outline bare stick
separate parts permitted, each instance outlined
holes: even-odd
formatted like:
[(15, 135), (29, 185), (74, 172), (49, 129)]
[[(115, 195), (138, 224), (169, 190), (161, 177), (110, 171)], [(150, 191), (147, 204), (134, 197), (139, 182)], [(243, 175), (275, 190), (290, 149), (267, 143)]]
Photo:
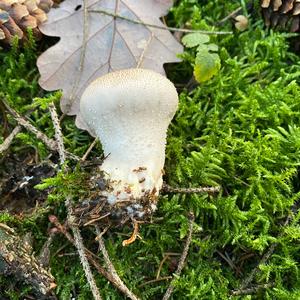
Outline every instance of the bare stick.
[(248, 286), (252, 281), (255, 275), (258, 271), (260, 266), (266, 263), (266, 262), (272, 254), (273, 253), (275, 249), (278, 244), (276, 243), (275, 243), (271, 245), (268, 250), (263, 256), (259, 263), (250, 273), (247, 277), (248, 278), (244, 279), (240, 286), (240, 287), (238, 290), (246, 289)]
[(178, 264), (176, 272), (174, 274), (175, 276), (171, 282), (166, 292), (163, 297), (163, 300), (167, 300), (170, 298), (172, 293), (174, 289), (174, 284), (173, 286), (176, 277), (179, 277), (182, 271), (188, 252), (192, 237), (193, 229), (194, 215), (191, 211), (189, 214), (189, 229), (188, 234), (184, 247), (183, 251)]
[(217, 26), (221, 25), (231, 18), (236, 16), (236, 15), (241, 13), (242, 11), (242, 7), (239, 7), (233, 11), (228, 15), (224, 18), (222, 20), (218, 21), (216, 25), (219, 25)]
[(145, 26), (159, 29), (166, 30), (174, 32), (193, 33), (213, 34), (222, 35), (232, 34), (232, 32), (224, 31), (208, 31), (198, 30), (184, 29), (172, 27), (162, 26), (146, 23), (141, 21), (135, 20), (113, 13), (103, 10), (96, 10), (90, 9), (92, 10), (88, 10), (88, 12), (93, 13), (98, 13), (110, 16), (116, 18), (120, 19), (136, 24), (144, 25)]
[(254, 286), (249, 288), (236, 290), (231, 291), (230, 294), (233, 296), (248, 295), (257, 293), (258, 291), (262, 289), (266, 289), (271, 288), (275, 286), (275, 283), (269, 283), (265, 284), (262, 284)]
[(0, 154), (7, 150), (10, 146), (14, 138), (21, 130), (21, 126), (19, 125), (17, 125), (9, 135), (0, 146)]
[(55, 136), (57, 143), (59, 156), (60, 158), (60, 164), (63, 164), (65, 161), (65, 150), (63, 141), (63, 137), (61, 129), (59, 120), (55, 106), (53, 102), (49, 104), (49, 109), (51, 116), (51, 117), (55, 131)]
[(172, 276), (168, 276), (164, 277), (159, 277), (155, 279), (150, 280), (141, 284), (140, 286), (139, 284), (139, 288), (140, 288), (146, 285), (162, 281), (169, 280), (173, 278)]
[(220, 191), (220, 187), (219, 186), (215, 187), (207, 187), (189, 188), (176, 188), (172, 187), (165, 183), (164, 183), (162, 188), (162, 192), (169, 193), (178, 193), (183, 194), (202, 193), (207, 193), (211, 194), (216, 193)]
[[(255, 275), (259, 270), (259, 267), (264, 264), (266, 263), (266, 262), (270, 257), (273, 253), (278, 244), (279, 243), (273, 243), (269, 248), (260, 261), (257, 265), (242, 282), (239, 288), (234, 291), (238, 291), (246, 289), (247, 289), (248, 285), (252, 282)], [(288, 215), (283, 225), (283, 227), (287, 226), (291, 221), (293, 217), (294, 216)], [(282, 231), (279, 235), (279, 237), (283, 235)]]
[(118, 285), (120, 290), (122, 290), (125, 295), (129, 298), (133, 300), (138, 300), (139, 298), (130, 291), (121, 279), (117, 273), (115, 268), (112, 263), (110, 259), (107, 251), (102, 237), (103, 233), (100, 230), (98, 226), (95, 226), (97, 235), (97, 240), (99, 244), (99, 247), (103, 256), (106, 265), (109, 272), (115, 280), (115, 281)]
[(160, 274), (162, 267), (164, 263), (169, 257), (169, 255), (164, 255), (164, 256), (161, 262), (160, 263), (156, 276), (156, 279), (160, 278)]
[(98, 139), (99, 138), (95, 138), (94, 140), (89, 147), (81, 159), (82, 162), (84, 162), (89, 154), (96, 144), (96, 143)]
[(101, 297), (94, 278), (92, 274), (90, 266), (87, 258), (85, 252), (85, 250), (80, 232), (80, 231), (77, 226), (75, 226), (72, 222), (71, 218), (72, 214), (72, 207), (70, 199), (66, 199), (65, 203), (68, 211), (68, 222), (72, 230), (74, 237), (74, 243), (78, 252), (80, 260), (81, 263), (85, 273), (85, 275), (90, 286), (93, 295), (95, 300), (99, 300), (103, 299)]

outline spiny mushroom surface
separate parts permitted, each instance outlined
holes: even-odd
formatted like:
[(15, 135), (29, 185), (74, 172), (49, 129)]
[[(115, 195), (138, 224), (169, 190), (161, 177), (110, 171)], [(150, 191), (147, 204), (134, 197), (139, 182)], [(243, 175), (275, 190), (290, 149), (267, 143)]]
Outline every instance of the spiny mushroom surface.
[[(172, 82), (160, 74), (147, 69), (127, 69), (106, 74), (92, 82), (83, 93), (80, 103), (80, 115), (88, 127), (91, 134), (100, 138), (103, 147), (105, 159), (100, 168), (107, 180), (109, 188), (104, 193), (108, 200), (109, 204), (115, 204), (123, 201), (147, 198), (154, 203), (162, 186), (162, 177), (165, 158), (165, 150), (167, 129), (176, 111), (178, 104), (178, 95)], [(153, 211), (156, 205), (151, 205)]]

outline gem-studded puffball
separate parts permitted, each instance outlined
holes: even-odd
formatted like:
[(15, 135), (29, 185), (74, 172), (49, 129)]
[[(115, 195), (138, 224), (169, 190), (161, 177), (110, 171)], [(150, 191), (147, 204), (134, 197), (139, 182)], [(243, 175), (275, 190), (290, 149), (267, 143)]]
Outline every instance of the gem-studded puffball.
[(162, 75), (150, 70), (136, 68), (117, 71), (109, 73), (93, 81), (83, 93), (80, 103), (80, 115), (88, 127), (91, 134), (98, 137), (103, 147), (105, 159), (100, 168), (108, 182), (109, 188), (105, 193), (110, 204), (121, 201), (146, 197), (157, 197), (162, 185), (162, 177), (165, 158), (165, 150), (167, 129), (176, 111), (178, 104), (178, 95), (172, 82)]

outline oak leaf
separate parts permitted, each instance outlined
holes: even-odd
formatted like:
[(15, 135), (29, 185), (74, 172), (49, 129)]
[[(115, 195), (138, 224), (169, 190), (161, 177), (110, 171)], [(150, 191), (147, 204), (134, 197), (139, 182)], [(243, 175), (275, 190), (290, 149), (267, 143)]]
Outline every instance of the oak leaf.
[(172, 0), (67, 0), (62, 2), (59, 8), (51, 10), (48, 15), (48, 21), (39, 27), (44, 35), (60, 37), (60, 41), (40, 56), (37, 63), (41, 77), (39, 82), (42, 88), (49, 91), (63, 89), (63, 97), (61, 103), (62, 112), (72, 115), (77, 115), (76, 122), (77, 126), (84, 129), (86, 127), (80, 117), (79, 108), (79, 100), (82, 93), (88, 84), (96, 78), (114, 70), (138, 67), (149, 69), (164, 73), (163, 64), (169, 62), (176, 62), (180, 60), (176, 55), (182, 52), (182, 47), (168, 30), (157, 27), (165, 27), (159, 18), (167, 13), (172, 4)]

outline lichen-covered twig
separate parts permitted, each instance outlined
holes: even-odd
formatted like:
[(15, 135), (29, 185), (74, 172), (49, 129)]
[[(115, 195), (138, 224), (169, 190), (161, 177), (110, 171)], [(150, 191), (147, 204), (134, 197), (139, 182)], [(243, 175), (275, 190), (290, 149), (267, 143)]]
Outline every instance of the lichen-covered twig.
[[(8, 103), (3, 99), (0, 100), (4, 103), (4, 104), (7, 110), (14, 118), (17, 122), (17, 123), (36, 136), (36, 138), (41, 140), (51, 151), (56, 152), (58, 151), (57, 142), (49, 138), (43, 133), (36, 128), (28, 121), (23, 117), (18, 114), (14, 109), (10, 107)], [(71, 159), (78, 161), (79, 159), (77, 156), (73, 154), (66, 151), (66, 155)]]
[(165, 183), (164, 183), (162, 188), (162, 192), (167, 193), (177, 193), (184, 194), (201, 193), (205, 193), (212, 194), (216, 193), (220, 191), (220, 187), (219, 186), (213, 187), (200, 187), (192, 188), (194, 187), (188, 188), (178, 188), (172, 187)]
[[(124, 289), (121, 288), (123, 287), (119, 285), (119, 281), (109, 272), (104, 269), (100, 264), (99, 266), (98, 259), (99, 259), (96, 255), (86, 248), (84, 248), (85, 253), (87, 258), (93, 267), (109, 281), (118, 289), (122, 292), (125, 293)], [(66, 237), (71, 244), (75, 245), (75, 241), (71, 235), (61, 223), (60, 225), (60, 223), (55, 216), (50, 216), (49, 218), (50, 222), (54, 224), (59, 231), (60, 232)], [(138, 299), (137, 295), (136, 297), (135, 295), (136, 299)]]
[[(74, 244), (78, 252), (81, 264), (84, 270), (86, 278), (89, 284), (92, 293), (95, 300), (103, 300), (98, 289), (90, 267), (88, 260), (86, 256), (85, 250), (79, 228), (75, 224), (74, 226), (72, 218), (73, 212), (72, 206), (71, 199), (67, 198), (65, 202), (68, 214), (67, 215), (68, 222), (74, 236)], [(57, 142), (59, 155), (60, 159), (61, 166), (65, 161), (65, 149), (63, 141), (63, 138), (56, 109), (52, 102), (49, 106), (50, 112), (54, 128), (55, 128), (55, 137)]]
[(184, 247), (183, 251), (178, 264), (176, 272), (174, 274), (176, 277), (174, 277), (169, 286), (163, 297), (163, 300), (168, 300), (171, 296), (174, 289), (174, 281), (176, 280), (175, 278), (180, 276), (181, 273), (184, 266), (185, 261), (188, 254), (189, 247), (192, 239), (193, 228), (194, 216), (194, 215), (191, 211), (189, 214), (189, 228), (188, 233)]
[(10, 146), (14, 138), (21, 130), (21, 126), (19, 125), (17, 125), (9, 135), (0, 146), (0, 154), (7, 150)]
[(248, 288), (236, 290), (231, 291), (231, 293), (229, 293), (233, 296), (248, 295), (249, 295), (257, 293), (259, 290), (271, 288), (275, 286), (275, 283), (271, 282), (271, 283), (256, 285)]
[(110, 274), (111, 274), (115, 281), (118, 285), (120, 290), (129, 298), (133, 300), (138, 300), (139, 298), (131, 292), (121, 279), (117, 273), (117, 272), (110, 259), (103, 240), (102, 235), (103, 235), (99, 228), (99, 227), (96, 226), (97, 240), (99, 244), (99, 247), (103, 256), (106, 266)]
[(55, 137), (57, 142), (57, 146), (60, 159), (60, 163), (63, 164), (65, 161), (65, 150), (63, 141), (63, 137), (61, 129), (59, 120), (56, 109), (54, 103), (50, 103), (48, 107), (51, 115), (51, 117), (55, 131)]
[(36, 128), (28, 121), (23, 117), (22, 117), (12, 108), (9, 105), (6, 101), (2, 100), (5, 106), (8, 111), (14, 118), (18, 123), (20, 125), (32, 133), (39, 139), (44, 142), (49, 149), (53, 151), (57, 151), (57, 146), (55, 141), (49, 138), (43, 133)]
[(100, 300), (102, 299), (94, 278), (92, 274), (88, 260), (86, 256), (85, 250), (80, 232), (80, 231), (77, 226), (75, 226), (72, 222), (71, 215), (72, 217), (72, 208), (70, 199), (66, 199), (65, 203), (68, 211), (68, 221), (69, 225), (72, 230), (74, 237), (74, 244), (78, 252), (81, 263), (85, 273), (85, 275), (90, 286), (93, 296), (95, 300)]

